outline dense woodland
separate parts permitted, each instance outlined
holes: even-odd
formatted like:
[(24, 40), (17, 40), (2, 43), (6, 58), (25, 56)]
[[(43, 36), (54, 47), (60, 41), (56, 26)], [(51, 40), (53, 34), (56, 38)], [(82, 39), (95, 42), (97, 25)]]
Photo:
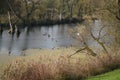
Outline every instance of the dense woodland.
[(11, 22), (14, 25), (33, 25), (49, 24), (53, 24), (58, 23), (56, 24), (62, 23), (73, 22), (77, 22), (83, 20), (83, 16), (86, 15), (91, 16), (95, 15), (95, 12), (98, 12), (102, 10), (107, 10), (115, 16), (116, 16), (117, 19), (120, 19), (120, 0), (1, 0), (0, 3), (0, 24), (5, 24), (3, 25), (9, 24), (9, 17)]

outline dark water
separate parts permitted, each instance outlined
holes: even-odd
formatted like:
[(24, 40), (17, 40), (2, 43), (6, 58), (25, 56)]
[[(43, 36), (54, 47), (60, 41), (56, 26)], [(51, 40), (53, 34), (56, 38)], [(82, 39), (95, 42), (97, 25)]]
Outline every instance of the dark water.
[(77, 25), (54, 25), (56, 26), (51, 26), (47, 27), (43, 26), (41, 27), (37, 27), (29, 29), (27, 28), (21, 29), (21, 32), (19, 36), (15, 36), (17, 35), (15, 33), (13, 36), (8, 33), (8, 29), (7, 31), (6, 29), (0, 37), (0, 52), (2, 53), (6, 53), (10, 52), (11, 54), (15, 54), (20, 55), (22, 50), (31, 49), (35, 49), (48, 48), (52, 49), (54, 48), (65, 47), (69, 47), (73, 45), (76, 46), (80, 45), (78, 41), (71, 37), (70, 33), (69, 35), (69, 29), (72, 28), (73, 28)]

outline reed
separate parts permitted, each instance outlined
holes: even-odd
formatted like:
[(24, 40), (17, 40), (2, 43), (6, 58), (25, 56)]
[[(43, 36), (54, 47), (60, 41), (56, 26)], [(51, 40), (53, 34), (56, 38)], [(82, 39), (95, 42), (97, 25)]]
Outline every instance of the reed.
[[(61, 55), (59, 54), (40, 54), (35, 57), (31, 56), (23, 57), (25, 58), (20, 58), (14, 61), (7, 66), (6, 67), (3, 74), (2, 75), (1, 79), (4, 80), (80, 80), (86, 78), (90, 76), (92, 76), (104, 73), (115, 69), (120, 68), (120, 57), (119, 53), (114, 54), (110, 54), (111, 57), (109, 59), (109, 56), (105, 54), (100, 54), (95, 57), (86, 54), (77, 54), (77, 55), (70, 58), (68, 58), (68, 54), (65, 54), (65, 53)], [(78, 55), (79, 55), (79, 57), (77, 56)], [(82, 56), (81, 58), (80, 55)]]

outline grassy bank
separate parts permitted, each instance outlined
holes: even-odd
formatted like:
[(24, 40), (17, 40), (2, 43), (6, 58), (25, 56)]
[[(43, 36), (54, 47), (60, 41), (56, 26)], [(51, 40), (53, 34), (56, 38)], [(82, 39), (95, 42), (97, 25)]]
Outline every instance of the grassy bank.
[(85, 80), (120, 80), (120, 69), (116, 70), (115, 70), (104, 74), (92, 77), (91, 77), (88, 79)]
[(104, 73), (115, 69), (120, 68), (120, 55), (116, 53), (117, 54), (111, 54), (110, 57), (108, 55), (104, 54), (99, 54), (98, 56), (94, 57), (83, 52), (84, 53), (77, 54), (73, 56), (70, 58), (68, 58), (68, 56), (74, 53), (77, 49), (75, 48), (62, 48), (58, 49), (50, 50), (42, 49), (38, 50), (34, 49), (23, 52), (26, 56), (20, 57), (16, 59), (11, 63), (8, 65), (6, 67), (2, 75), (2, 80), (79, 80), (84, 79), (88, 77)]

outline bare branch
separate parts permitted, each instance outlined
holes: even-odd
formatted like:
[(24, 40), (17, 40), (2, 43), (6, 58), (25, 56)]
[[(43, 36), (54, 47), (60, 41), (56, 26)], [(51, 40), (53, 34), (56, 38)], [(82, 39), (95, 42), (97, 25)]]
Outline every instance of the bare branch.
[(106, 27), (102, 26), (99, 31), (98, 39), (99, 39), (101, 38), (101, 34), (102, 30)]
[(105, 33), (101, 38), (101, 39), (105, 37), (106, 35), (107, 37), (107, 33)]
[(93, 34), (91, 30), (90, 32), (91, 36), (101, 47), (102, 45), (102, 47), (107, 54), (108, 54), (107, 48), (105, 46), (103, 42), (101, 42), (99, 38), (96, 38)]
[(22, 20), (24, 19), (20, 16), (20, 15), (19, 13), (18, 15), (12, 6), (9, 0), (6, 0), (7, 3), (10, 9), (16, 17)]
[(86, 47), (83, 48), (78, 50), (74, 53), (67, 57), (69, 58), (78, 53), (86, 49)]
[(91, 30), (90, 29), (90, 34), (93, 39), (97, 41), (99, 40), (99, 39), (95, 37)]

